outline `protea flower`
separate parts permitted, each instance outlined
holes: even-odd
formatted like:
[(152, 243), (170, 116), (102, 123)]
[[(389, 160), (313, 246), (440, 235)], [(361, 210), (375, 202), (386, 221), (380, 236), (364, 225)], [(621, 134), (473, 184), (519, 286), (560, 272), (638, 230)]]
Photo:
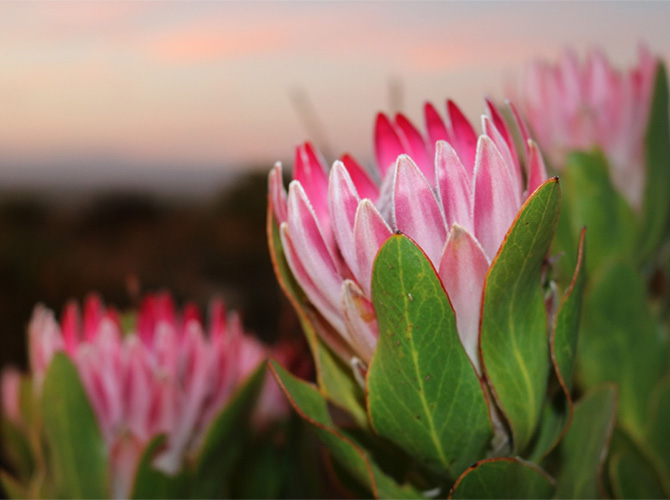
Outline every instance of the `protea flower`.
[[(482, 291), (486, 273), (517, 213), (525, 200), (547, 178), (540, 152), (516, 113), (515, 118), (524, 142), (524, 153), (517, 152), (512, 135), (494, 104), (487, 100), (488, 115), (482, 117), (482, 133), (479, 137), (457, 106), (449, 100), (446, 124), (431, 104), (425, 105), (426, 138), (401, 113), (392, 120), (382, 114), (378, 115), (375, 129), (376, 171), (370, 174), (348, 154), (335, 162), (329, 174), (323, 161), (309, 142), (297, 147), (293, 176), (287, 194), (282, 183), (281, 165), (277, 164), (270, 174), (269, 187), (272, 210), (280, 228), (283, 249), (293, 275), (319, 314), (314, 324), (326, 342), (346, 361), (369, 364), (378, 336), (377, 322), (371, 300), (371, 279), (373, 262), (380, 247), (394, 231), (400, 231), (411, 238), (420, 246), (437, 270), (454, 309), (460, 338), (472, 362), (479, 370), (478, 331)], [(525, 156), (525, 174), (520, 156)]]
[[(161, 434), (166, 434), (165, 446), (152, 463), (157, 469), (173, 476), (200, 446), (210, 425), (237, 389), (267, 356), (267, 349), (255, 338), (244, 333), (239, 317), (234, 313), (227, 314), (223, 302), (216, 300), (211, 301), (207, 328), (203, 322), (196, 307), (190, 304), (177, 312), (170, 296), (166, 293), (146, 296), (137, 315), (130, 320), (105, 307), (97, 296), (92, 295), (85, 302), (82, 316), (75, 301), (67, 304), (59, 324), (51, 311), (40, 305), (36, 307), (28, 328), (30, 365), (35, 396), (39, 397), (50, 362), (56, 352), (64, 352), (74, 362), (97, 420), (109, 457), (109, 475), (114, 497), (126, 497), (130, 494), (139, 459), (149, 442)], [(3, 408), (12, 421), (18, 422), (18, 377), (15, 371), (8, 371), (3, 379)], [(268, 408), (269, 404), (262, 404), (264, 410), (255, 419), (260, 425), (288, 411), (285, 405), (273, 404), (274, 415)], [(277, 387), (268, 387), (267, 397), (271, 403), (277, 403)]]
[(575, 151), (588, 151), (599, 148), (609, 160), (613, 183), (635, 209), (641, 209), (645, 180), (645, 137), (653, 92), (653, 85), (657, 62), (645, 47), (640, 46), (637, 65), (625, 71), (616, 70), (601, 51), (593, 49), (582, 63), (572, 50), (565, 50), (555, 64), (540, 60), (528, 65), (521, 79), (518, 89), (512, 91), (535, 136), (555, 168), (560, 169), (569, 153)]

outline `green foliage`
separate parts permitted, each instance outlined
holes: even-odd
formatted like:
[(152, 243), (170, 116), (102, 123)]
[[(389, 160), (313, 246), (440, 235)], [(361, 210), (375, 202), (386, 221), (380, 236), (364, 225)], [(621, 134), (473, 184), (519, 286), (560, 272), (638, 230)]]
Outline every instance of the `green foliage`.
[(517, 458), (498, 458), (485, 460), (475, 464), (463, 473), (454, 486), (449, 497), (455, 499), (473, 498), (480, 499), (496, 499), (551, 498), (555, 489), (554, 481), (548, 474), (536, 465)]
[(621, 453), (612, 455), (609, 465), (609, 478), (613, 493), (617, 498), (636, 499), (661, 498), (665, 496), (662, 486), (658, 479), (648, 467), (631, 453)]
[(590, 392), (576, 404), (572, 423), (558, 449), (561, 467), (557, 479), (557, 498), (599, 498), (604, 494), (601, 476), (603, 466), (613, 429), (616, 416), (616, 389), (611, 385), (600, 387)]
[(570, 155), (560, 177), (563, 190), (563, 214), (556, 241), (556, 248), (568, 254), (567, 260), (572, 270), (575, 262), (570, 262), (574, 246), (574, 238), (583, 227), (587, 228), (589, 236), (589, 252), (585, 263), (592, 276), (612, 259), (633, 259), (637, 242), (637, 224), (635, 216), (627, 202), (614, 187), (611, 181), (606, 158), (599, 151), (589, 153), (577, 152)]
[(667, 193), (670, 188), (670, 125), (668, 113), (669, 106), (667, 73), (664, 66), (660, 61), (657, 66), (652, 102), (645, 138), (646, 179), (644, 197), (641, 253), (643, 257), (650, 257), (657, 253), (664, 238), (668, 236), (668, 228), (670, 224), (670, 198)]
[(64, 353), (56, 353), (47, 370), (42, 391), (41, 410), (43, 417), (44, 434), (48, 446), (49, 466), (53, 474), (56, 486), (55, 493), (58, 497), (77, 498), (103, 498), (109, 496), (109, 480), (106, 448), (94, 413), (85, 392), (75, 366)]
[(542, 416), (539, 433), (536, 439), (531, 456), (532, 460), (539, 460), (547, 454), (556, 446), (568, 427), (572, 416), (573, 406), (571, 394), (573, 382), (573, 376), (584, 287), (586, 281), (584, 265), (585, 247), (585, 230), (582, 230), (579, 248), (577, 252), (576, 266), (572, 280), (562, 299), (555, 317), (550, 342), (550, 351), (555, 377), (560, 388), (546, 403)]
[(407, 485), (401, 486), (381, 470), (375, 462), (371, 460), (370, 453), (356, 440), (354, 436), (341, 429), (336, 428), (329, 413), (326, 400), (320, 392), (312, 385), (297, 379), (275, 362), (271, 361), (270, 366), (280, 386), (297, 412), (314, 427), (319, 438), (339, 463), (343, 467), (371, 494), (379, 498), (415, 498), (420, 496), (419, 492)]
[(152, 464), (153, 461), (164, 446), (166, 441), (166, 435), (159, 435), (149, 442), (141, 456), (135, 476), (135, 481), (132, 494), (133, 499), (185, 498), (187, 490), (187, 483), (183, 480), (186, 473), (175, 476), (171, 476), (154, 468)]
[(231, 495), (227, 489), (239, 452), (239, 448), (244, 446), (245, 434), (244, 430), (248, 427), (250, 415), (263, 383), (265, 372), (265, 366), (263, 362), (236, 392), (210, 426), (201, 447), (196, 454), (190, 493), (191, 498), (224, 498)]
[(667, 367), (668, 347), (665, 337), (661, 335), (651, 313), (647, 300), (644, 279), (630, 264), (614, 263), (592, 279), (584, 307), (585, 312), (580, 337), (578, 371), (582, 385), (588, 389), (607, 382), (616, 382), (619, 393), (619, 423), (634, 436), (641, 437), (647, 424), (646, 414), (649, 396)]
[(524, 449), (529, 442), (538, 423), (545, 400), (549, 360), (546, 312), (543, 291), (540, 285), (542, 267), (557, 225), (560, 203), (560, 191), (557, 179), (550, 179), (525, 203), (492, 264), (486, 279), (480, 333), (483, 367), (493, 393), (512, 430), (514, 449), (518, 452)]
[(375, 262), (372, 284), (373, 301), (379, 323), (379, 339), (367, 376), (369, 413), (373, 427), (381, 435), (393, 441), (434, 470), (447, 471), (454, 478), (484, 452), (492, 434), (485, 397), (480, 382), (459, 338), (453, 310), (439, 278), (425, 254), (407, 237), (395, 234), (386, 242), (379, 252)]

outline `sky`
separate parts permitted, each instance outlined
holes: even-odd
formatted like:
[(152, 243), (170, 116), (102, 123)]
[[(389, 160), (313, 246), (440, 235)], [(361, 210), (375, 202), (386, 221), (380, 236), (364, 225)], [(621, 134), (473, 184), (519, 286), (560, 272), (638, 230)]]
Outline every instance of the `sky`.
[(670, 2), (401, 2), (285, 2), (166, 2), (0, 2), (0, 186), (124, 185), (169, 183), (185, 189), (191, 184), (211, 185), (211, 181), (248, 168), (268, 168), (279, 159), (290, 165), (294, 146), (307, 139), (313, 139), (331, 161), (346, 151), (366, 162), (372, 161), (372, 128), (376, 112), (401, 110), (420, 123), (422, 104), (428, 100), (443, 108), (446, 98), (454, 99), (473, 120), (483, 111), (483, 95), (503, 98), (506, 82), (511, 82), (529, 60), (541, 58), (555, 59), (566, 44), (583, 54), (594, 45), (602, 48), (617, 65), (632, 65), (640, 41), (665, 60), (670, 54)]

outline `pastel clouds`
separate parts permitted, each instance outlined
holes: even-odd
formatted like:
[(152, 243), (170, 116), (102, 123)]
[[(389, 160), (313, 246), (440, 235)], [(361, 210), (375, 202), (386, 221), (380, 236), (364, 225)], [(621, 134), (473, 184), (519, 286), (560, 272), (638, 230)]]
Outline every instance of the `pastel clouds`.
[(468, 116), (477, 116), (483, 93), (502, 97), (504, 75), (511, 75), (525, 61), (539, 55), (554, 56), (567, 41), (580, 50), (596, 42), (608, 49), (615, 61), (630, 56), (642, 34), (652, 50), (661, 54), (670, 52), (670, 38), (663, 21), (670, 12), (670, 4), (580, 4), (476, 2), (139, 2), (0, 2), (0, 94), (3, 98), (0, 132), (0, 168), (16, 161), (23, 164), (63, 163), (82, 155), (124, 159), (128, 163), (163, 165), (193, 164), (214, 167), (270, 164), (291, 155), (291, 146), (313, 137), (300, 121), (290, 97), (295, 88), (304, 89), (322, 121), (329, 123), (325, 133), (335, 154), (344, 146), (364, 160), (371, 158), (368, 130), (377, 111), (390, 109), (389, 79), (400, 81), (400, 107), (420, 109), (423, 101), (443, 102), (448, 97), (458, 98)]

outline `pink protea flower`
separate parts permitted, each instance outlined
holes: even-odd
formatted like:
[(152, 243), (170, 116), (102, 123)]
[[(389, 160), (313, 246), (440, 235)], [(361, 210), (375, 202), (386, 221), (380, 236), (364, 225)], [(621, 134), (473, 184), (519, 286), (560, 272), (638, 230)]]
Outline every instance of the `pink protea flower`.
[(545, 61), (535, 61), (527, 66), (517, 89), (512, 89), (521, 111), (527, 118), (534, 134), (554, 167), (560, 169), (570, 151), (601, 149), (609, 161), (614, 185), (623, 193), (634, 208), (641, 209), (645, 178), (644, 139), (652, 98), (656, 61), (645, 47), (640, 46), (637, 65), (624, 72), (615, 69), (601, 51), (592, 49), (582, 63), (573, 51), (566, 49), (554, 65)]
[[(222, 301), (211, 301), (207, 333), (196, 306), (188, 305), (178, 313), (168, 293), (145, 297), (131, 331), (123, 331), (118, 314), (114, 310), (105, 308), (97, 296), (91, 296), (86, 300), (82, 317), (76, 303), (72, 302), (66, 306), (59, 324), (51, 311), (42, 306), (36, 307), (29, 326), (30, 365), (34, 378), (34, 390), (39, 393), (49, 362), (56, 351), (64, 351), (76, 365), (97, 418), (109, 452), (113, 492), (116, 497), (128, 497), (140, 455), (151, 439), (162, 433), (167, 435), (166, 448), (156, 459), (154, 465), (169, 474), (179, 470), (185, 457), (197, 448), (209, 426), (235, 390), (266, 356), (266, 350), (260, 342), (244, 333), (239, 318), (235, 313), (227, 314)], [(266, 420), (270, 418), (266, 410), (262, 418)]]
[(482, 118), (483, 133), (479, 136), (455, 104), (448, 101), (446, 124), (430, 104), (425, 107), (427, 139), (402, 115), (397, 115), (393, 121), (380, 113), (375, 126), (375, 145), (378, 169), (371, 175), (347, 154), (335, 162), (329, 174), (323, 162), (309, 143), (297, 147), (293, 177), (287, 193), (283, 187), (281, 165), (277, 164), (268, 177), (273, 215), (280, 227), (283, 248), (292, 273), (317, 311), (314, 323), (320, 334), (340, 356), (353, 363), (369, 363), (378, 338), (377, 323), (371, 299), (371, 279), (373, 262), (380, 247), (394, 231), (401, 231), (410, 237), (422, 248), (437, 270), (454, 307), (459, 334), (468, 355), (478, 370), (478, 329), (482, 290), (487, 270), (523, 202), (547, 177), (540, 153), (515, 112), (515, 116), (524, 141), (526, 171), (525, 176), (511, 133), (494, 105), (487, 100), (488, 115)]

